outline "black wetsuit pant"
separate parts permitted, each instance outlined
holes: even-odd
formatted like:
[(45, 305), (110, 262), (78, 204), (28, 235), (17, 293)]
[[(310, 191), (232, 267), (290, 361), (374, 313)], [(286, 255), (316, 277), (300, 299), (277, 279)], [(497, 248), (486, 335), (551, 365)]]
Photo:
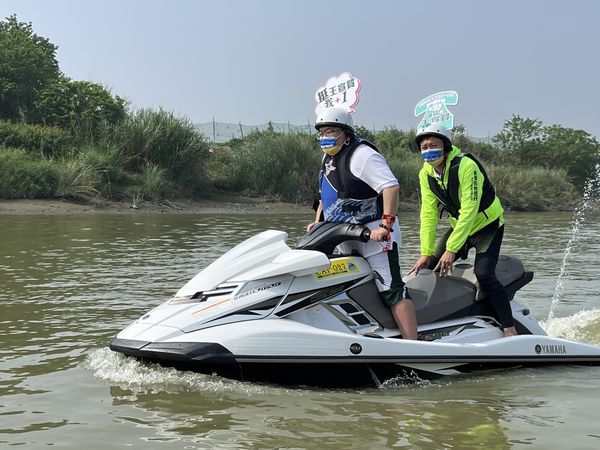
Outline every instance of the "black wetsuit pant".
[[(488, 305), (503, 328), (514, 326), (510, 301), (503, 286), (496, 277), (496, 267), (504, 232), (504, 225), (498, 226), (497, 220), (468, 238), (464, 246), (457, 254), (457, 258), (465, 259), (470, 248), (476, 248), (476, 254), (474, 264), (474, 272), (479, 284), (479, 288), (484, 292)], [(433, 269), (445, 251), (447, 240), (453, 229), (449, 229), (436, 243), (436, 249), (429, 268)]]

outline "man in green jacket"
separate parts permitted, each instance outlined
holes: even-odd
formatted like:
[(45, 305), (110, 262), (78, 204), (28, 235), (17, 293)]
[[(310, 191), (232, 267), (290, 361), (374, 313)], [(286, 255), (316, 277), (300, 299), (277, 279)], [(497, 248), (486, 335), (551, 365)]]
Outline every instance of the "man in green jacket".
[[(451, 274), (453, 262), (459, 257), (465, 258), (470, 248), (476, 248), (474, 271), (480, 287), (485, 294), (496, 317), (499, 321), (505, 337), (517, 335), (512, 315), (509, 299), (504, 288), (497, 278), (495, 272), (504, 231), (504, 219), (502, 206), (482, 166), (476, 159), (453, 146), (450, 137), (450, 132), (442, 124), (434, 123), (417, 134), (415, 141), (425, 162), (419, 174), (421, 196), (420, 229), (421, 255), (409, 273), (418, 271), (422, 268), (428, 268), (440, 272), (441, 277)], [(436, 243), (435, 239), (440, 207), (448, 212), (451, 227)]]

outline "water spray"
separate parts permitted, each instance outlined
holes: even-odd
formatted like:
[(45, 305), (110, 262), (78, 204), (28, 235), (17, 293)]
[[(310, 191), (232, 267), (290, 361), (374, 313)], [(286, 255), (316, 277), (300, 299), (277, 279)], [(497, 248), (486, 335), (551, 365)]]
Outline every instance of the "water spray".
[(564, 290), (563, 279), (567, 272), (567, 267), (572, 248), (578, 240), (580, 235), (579, 231), (585, 222), (588, 212), (594, 207), (594, 201), (600, 197), (600, 162), (594, 166), (594, 172), (586, 181), (584, 188), (583, 197), (581, 202), (574, 212), (571, 223), (572, 233), (566, 247), (550, 309), (546, 322), (548, 325), (554, 318), (554, 310), (560, 299)]

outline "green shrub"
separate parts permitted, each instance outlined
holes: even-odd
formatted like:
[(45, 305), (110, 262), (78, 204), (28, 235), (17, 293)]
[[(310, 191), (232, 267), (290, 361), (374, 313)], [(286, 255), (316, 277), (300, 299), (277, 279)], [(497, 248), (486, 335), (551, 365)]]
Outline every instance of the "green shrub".
[(463, 152), (472, 154), (485, 164), (494, 163), (501, 163), (501, 155), (497, 148), (490, 144), (485, 142), (477, 142), (463, 133), (459, 133), (453, 136), (453, 145), (461, 149)]
[(118, 96), (113, 96), (109, 89), (99, 84), (87, 81), (73, 81), (62, 74), (57, 80), (40, 91), (35, 103), (35, 112), (32, 122), (57, 126), (69, 131), (77, 138), (78, 142), (89, 142), (94, 141), (108, 124), (116, 124), (126, 117), (126, 101)]
[(491, 166), (487, 171), (506, 210), (528, 211), (570, 210), (579, 198), (575, 186), (569, 182), (566, 172), (562, 170), (537, 167)]
[(408, 154), (418, 154), (412, 144), (415, 135), (413, 131), (406, 132), (393, 127), (387, 127), (383, 130), (378, 132), (373, 136), (374, 142), (383, 155), (384, 154), (387, 158), (402, 158)]
[(400, 201), (418, 201), (419, 197), (419, 172), (423, 165), (423, 161), (419, 155), (415, 153), (407, 153), (404, 158), (397, 157), (393, 158), (386, 158), (389, 165), (392, 171), (398, 180), (400, 188)]
[(581, 194), (588, 178), (595, 175), (595, 166), (600, 160), (600, 142), (593, 136), (586, 131), (567, 128), (558, 125), (544, 126), (539, 119), (522, 118), (516, 114), (505, 122), (503, 130), (492, 139), (500, 150), (505, 162), (512, 164), (517, 164), (563, 169)]
[(49, 126), (35, 125), (23, 123), (12, 123), (4, 121), (0, 121), (0, 146), (23, 149), (30, 153), (41, 155), (50, 158), (54, 158), (67, 155), (72, 151), (73, 145), (73, 139), (68, 132), (60, 128), (53, 126)]
[(59, 185), (59, 173), (51, 162), (42, 158), (37, 159), (30, 155), (21, 149), (12, 149), (0, 148), (0, 197), (9, 199), (42, 198), (49, 198), (53, 197)]
[(207, 176), (210, 182), (216, 189), (221, 190), (228, 191), (232, 190), (233, 179), (232, 178), (232, 168), (234, 151), (230, 145), (224, 145), (214, 144), (211, 149), (211, 156), (207, 164)]

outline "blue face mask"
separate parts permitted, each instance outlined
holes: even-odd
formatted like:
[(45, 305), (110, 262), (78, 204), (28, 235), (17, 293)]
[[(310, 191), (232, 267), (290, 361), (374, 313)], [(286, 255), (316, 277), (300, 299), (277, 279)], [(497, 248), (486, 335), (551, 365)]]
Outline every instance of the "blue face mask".
[(335, 144), (339, 138), (342, 134), (343, 133), (341, 133), (336, 136), (319, 136), (319, 144), (323, 150), (327, 150), (327, 149), (335, 147)]
[(443, 157), (443, 149), (439, 148), (423, 150), (422, 149), (421, 154), (425, 162), (435, 166), (439, 164)]
[(324, 136), (319, 138), (319, 142), (321, 147), (323, 150), (331, 148), (335, 146), (337, 141), (338, 137), (328, 136)]
[(328, 156), (333, 156), (339, 152), (342, 148), (342, 144), (336, 144), (338, 139), (344, 133), (341, 133), (336, 136), (323, 136), (319, 137), (319, 141), (321, 148), (325, 154), (330, 155)]

